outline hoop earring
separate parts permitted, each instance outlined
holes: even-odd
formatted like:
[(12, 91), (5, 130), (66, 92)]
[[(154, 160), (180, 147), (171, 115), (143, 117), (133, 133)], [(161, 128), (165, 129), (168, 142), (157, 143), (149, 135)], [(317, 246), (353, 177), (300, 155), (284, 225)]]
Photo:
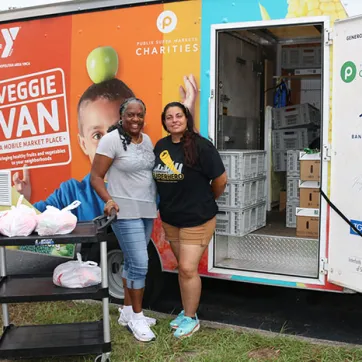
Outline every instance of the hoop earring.
[(118, 121), (118, 123), (121, 127), (123, 123), (121, 119)]

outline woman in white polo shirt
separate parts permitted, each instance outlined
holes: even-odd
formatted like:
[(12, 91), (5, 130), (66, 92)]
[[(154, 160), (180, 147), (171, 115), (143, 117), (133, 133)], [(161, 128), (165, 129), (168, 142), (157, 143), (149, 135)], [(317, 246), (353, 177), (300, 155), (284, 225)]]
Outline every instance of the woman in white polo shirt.
[[(156, 189), (152, 174), (155, 159), (151, 140), (148, 135), (142, 132), (146, 111), (146, 107), (140, 99), (130, 98), (123, 103), (120, 108), (120, 115), (121, 119), (117, 125), (109, 129), (107, 134), (100, 140), (92, 166), (91, 175), (91, 183), (93, 187), (106, 204), (104, 212), (108, 216), (114, 208), (117, 212), (117, 220), (113, 222), (112, 227), (124, 254), (124, 267), (122, 275), (125, 292), (124, 307), (120, 311), (119, 323), (129, 328), (137, 339), (145, 342), (153, 340), (155, 336), (150, 327), (156, 324), (156, 319), (144, 317), (142, 310), (142, 302), (148, 265), (148, 255), (147, 248), (151, 235), (154, 220), (157, 216), (156, 197)], [(105, 186), (104, 179), (107, 174), (108, 187)]]

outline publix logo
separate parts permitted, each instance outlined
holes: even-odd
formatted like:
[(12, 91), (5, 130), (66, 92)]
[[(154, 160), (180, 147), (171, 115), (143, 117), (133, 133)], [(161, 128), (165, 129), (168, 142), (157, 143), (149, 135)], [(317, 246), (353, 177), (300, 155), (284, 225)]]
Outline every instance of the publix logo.
[[(342, 65), (340, 73), (341, 78), (345, 83), (349, 83), (356, 79), (357, 72), (357, 68), (354, 62), (350, 61), (347, 61)], [(362, 77), (362, 69), (359, 73), (359, 76)]]
[(167, 10), (165, 11), (164, 11), (158, 16), (157, 21), (157, 27), (160, 32), (164, 33), (168, 33), (172, 32), (176, 28), (178, 20), (176, 15), (173, 11)]

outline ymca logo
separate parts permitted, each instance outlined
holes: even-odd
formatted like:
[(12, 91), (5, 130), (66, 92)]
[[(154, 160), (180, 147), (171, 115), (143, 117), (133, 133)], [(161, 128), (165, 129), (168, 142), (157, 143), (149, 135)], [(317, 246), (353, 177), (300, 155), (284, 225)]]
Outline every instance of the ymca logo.
[(4, 41), (5, 41), (5, 45), (2, 52), (1, 57), (2, 58), (6, 58), (10, 56), (13, 50), (13, 48), (14, 42), (17, 37), (20, 27), (12, 27), (14, 28), (5, 29), (1, 29), (1, 31)]
[(157, 27), (160, 32), (164, 33), (168, 33), (172, 32), (176, 28), (178, 20), (176, 15), (173, 11), (167, 10), (165, 11), (164, 11), (158, 16), (157, 21)]

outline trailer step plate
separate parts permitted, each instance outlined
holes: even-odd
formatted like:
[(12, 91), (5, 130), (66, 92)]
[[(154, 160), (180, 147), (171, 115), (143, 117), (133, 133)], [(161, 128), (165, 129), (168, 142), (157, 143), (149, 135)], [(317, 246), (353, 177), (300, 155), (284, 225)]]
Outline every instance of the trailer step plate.
[(242, 237), (226, 236), (216, 235), (215, 242), (216, 247), (215, 252), (215, 267), (257, 272), (313, 278), (319, 277), (319, 241), (316, 239), (309, 239), (290, 237), (284, 237), (254, 234), (250, 234)]

